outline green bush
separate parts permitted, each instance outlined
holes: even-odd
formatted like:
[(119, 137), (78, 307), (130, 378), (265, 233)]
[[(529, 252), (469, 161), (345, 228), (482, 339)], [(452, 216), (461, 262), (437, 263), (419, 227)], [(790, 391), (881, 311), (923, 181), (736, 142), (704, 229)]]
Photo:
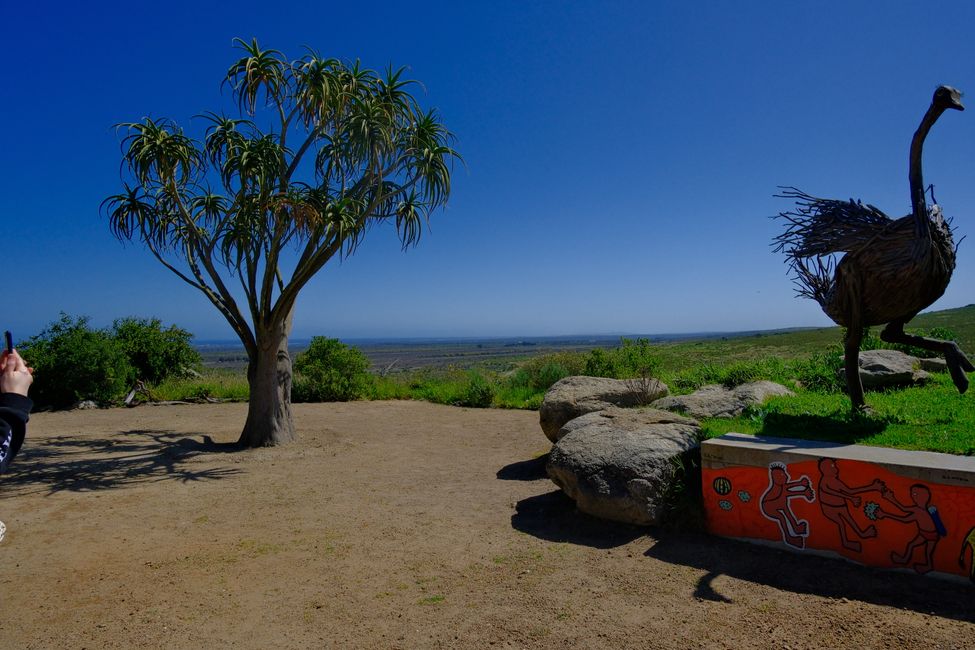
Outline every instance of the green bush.
[(789, 380), (789, 373), (784, 362), (776, 357), (765, 357), (755, 361), (737, 361), (723, 368), (720, 372), (721, 378), (719, 382), (730, 389), (746, 383), (762, 380), (781, 382)]
[(134, 369), (138, 378), (151, 384), (157, 384), (172, 376), (181, 376), (188, 369), (201, 361), (200, 354), (189, 344), (193, 334), (174, 325), (163, 330), (160, 319), (139, 319), (130, 317), (114, 321), (112, 332)]
[(296, 402), (350, 401), (366, 396), (371, 392), (372, 377), (367, 371), (370, 362), (358, 348), (347, 346), (338, 340), (319, 336), (312, 339), (308, 349), (296, 356), (294, 367), (297, 373), (292, 386), (292, 399)]
[(485, 408), (490, 407), (494, 399), (495, 393), (495, 389), (493, 385), (479, 373), (471, 371), (467, 385), (461, 398), (457, 401), (457, 405), (479, 408)]
[(617, 378), (654, 377), (659, 373), (661, 363), (650, 341), (646, 338), (642, 338), (635, 341), (625, 338), (621, 339), (621, 346), (611, 351), (611, 355)]
[(682, 369), (673, 378), (670, 382), (671, 387), (680, 392), (691, 392), (705, 385), (719, 383), (723, 381), (722, 371), (715, 365), (709, 363), (705, 363), (700, 365)]
[(53, 322), (43, 331), (20, 346), (20, 353), (35, 370), (35, 377), (31, 390), (31, 396), (37, 406), (63, 408), (70, 406), (81, 400), (93, 400), (101, 404), (110, 403), (122, 397), (135, 380), (135, 372), (119, 342), (112, 337), (108, 331), (89, 328), (87, 317), (73, 318), (62, 312), (60, 320)]
[(835, 345), (830, 347), (824, 352), (818, 353), (807, 359), (794, 361), (792, 365), (794, 374), (804, 388), (811, 391), (828, 393), (841, 392), (844, 388), (844, 381), (840, 377), (840, 369), (844, 366), (842, 346)]
[(613, 360), (606, 351), (597, 348), (589, 352), (585, 361), (584, 374), (593, 377), (616, 377), (616, 371)]
[(620, 347), (610, 350), (594, 349), (586, 355), (584, 367), (584, 374), (595, 377), (605, 377), (623, 379), (642, 377), (656, 377), (659, 372), (661, 363), (649, 340), (644, 338), (634, 341), (623, 337)]
[(565, 377), (584, 374), (585, 358), (582, 354), (571, 352), (560, 352), (534, 357), (523, 363), (508, 380), (508, 385), (513, 388), (529, 388), (534, 391), (546, 392), (554, 383)]

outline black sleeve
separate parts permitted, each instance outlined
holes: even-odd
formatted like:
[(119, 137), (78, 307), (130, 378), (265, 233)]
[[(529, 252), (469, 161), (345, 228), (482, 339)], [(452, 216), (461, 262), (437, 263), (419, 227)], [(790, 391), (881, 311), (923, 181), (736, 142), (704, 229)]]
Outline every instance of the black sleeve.
[(20, 450), (26, 434), (26, 425), (32, 405), (31, 399), (15, 393), (2, 393), (0, 397), (0, 475), (6, 471), (10, 463)]

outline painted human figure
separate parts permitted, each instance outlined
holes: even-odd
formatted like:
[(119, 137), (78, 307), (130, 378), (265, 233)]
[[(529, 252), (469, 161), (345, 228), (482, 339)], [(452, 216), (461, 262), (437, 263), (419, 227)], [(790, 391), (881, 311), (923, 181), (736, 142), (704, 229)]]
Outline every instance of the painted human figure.
[(936, 519), (936, 509), (928, 509), (931, 496), (930, 489), (922, 484), (913, 484), (910, 489), (911, 503), (905, 504), (899, 502), (893, 492), (888, 488), (884, 488), (881, 493), (885, 500), (901, 510), (904, 514), (898, 514), (879, 509), (877, 513), (878, 518), (886, 518), (905, 523), (914, 524), (917, 528), (917, 535), (910, 540), (902, 553), (891, 552), (890, 557), (895, 564), (906, 565), (910, 563), (917, 549), (923, 546), (924, 554), (924, 561), (913, 564), (913, 568), (919, 573), (928, 573), (933, 567), (933, 556), (938, 542), (944, 531), (939, 519)]
[(761, 498), (761, 509), (764, 515), (777, 523), (781, 532), (783, 541), (787, 544), (801, 549), (805, 547), (805, 539), (809, 533), (807, 521), (798, 521), (790, 507), (789, 500), (800, 496), (810, 503), (814, 500), (814, 492), (809, 478), (803, 475), (799, 480), (792, 481), (784, 464), (772, 462), (769, 466), (770, 485)]
[(877, 537), (876, 527), (872, 525), (863, 530), (850, 514), (848, 501), (856, 508), (860, 506), (861, 498), (855, 495), (873, 491), (879, 492), (885, 488), (885, 484), (877, 479), (869, 484), (858, 487), (850, 487), (841, 480), (835, 459), (823, 458), (819, 462), (820, 477), (817, 487), (818, 499), (823, 515), (838, 526), (842, 547), (854, 552), (860, 552), (862, 547), (860, 542), (849, 537), (848, 530), (851, 529), (860, 539)]
[(962, 543), (958, 559), (959, 568), (965, 569), (965, 559), (966, 551), (968, 551), (971, 559), (969, 566), (969, 578), (975, 584), (975, 526), (966, 535)]

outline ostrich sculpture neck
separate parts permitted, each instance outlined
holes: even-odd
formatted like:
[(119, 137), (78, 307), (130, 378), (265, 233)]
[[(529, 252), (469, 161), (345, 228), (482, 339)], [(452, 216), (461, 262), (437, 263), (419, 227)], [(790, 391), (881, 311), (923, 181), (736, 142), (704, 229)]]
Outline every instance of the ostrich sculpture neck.
[(931, 128), (947, 107), (934, 100), (922, 119), (920, 124), (913, 137), (910, 152), (909, 171), (912, 211), (918, 236), (923, 238), (929, 234), (929, 227), (922, 171), (922, 151), (924, 141)]

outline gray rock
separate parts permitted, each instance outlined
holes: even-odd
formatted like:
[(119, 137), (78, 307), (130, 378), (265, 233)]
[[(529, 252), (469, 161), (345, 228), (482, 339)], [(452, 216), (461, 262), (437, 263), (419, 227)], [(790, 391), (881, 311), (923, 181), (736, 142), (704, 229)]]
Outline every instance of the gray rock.
[(677, 411), (695, 417), (735, 417), (741, 414), (748, 406), (760, 404), (771, 396), (792, 395), (791, 391), (777, 383), (766, 381), (758, 381), (741, 385), (731, 390), (719, 385), (708, 385), (689, 395), (666, 397), (655, 401), (651, 404), (654, 408)]
[(861, 381), (865, 389), (872, 389), (908, 386), (924, 382), (930, 379), (930, 375), (920, 368), (920, 359), (895, 350), (868, 350), (860, 353), (859, 358), (860, 373)]
[(622, 380), (580, 376), (571, 376), (558, 381), (547, 391), (539, 411), (540, 425), (547, 438), (553, 442), (558, 441), (560, 428), (569, 421), (585, 414), (606, 409), (613, 406), (628, 407), (645, 405), (669, 393), (668, 386), (654, 379)]
[(947, 372), (947, 366), (946, 361), (942, 358), (933, 357), (935, 358), (919, 358), (918, 363), (921, 370), (928, 372)]
[(590, 413), (574, 419), (562, 428), (560, 440), (553, 446), (546, 468), (551, 479), (575, 502), (580, 510), (597, 517), (639, 525), (653, 525), (661, 522), (667, 495), (674, 485), (682, 456), (699, 446), (700, 429), (696, 421), (675, 414), (650, 408), (626, 409), (613, 407), (602, 411)]
[(84, 400), (75, 404), (73, 408), (79, 410), (84, 410), (95, 409), (99, 408), (98, 404), (92, 400)]

